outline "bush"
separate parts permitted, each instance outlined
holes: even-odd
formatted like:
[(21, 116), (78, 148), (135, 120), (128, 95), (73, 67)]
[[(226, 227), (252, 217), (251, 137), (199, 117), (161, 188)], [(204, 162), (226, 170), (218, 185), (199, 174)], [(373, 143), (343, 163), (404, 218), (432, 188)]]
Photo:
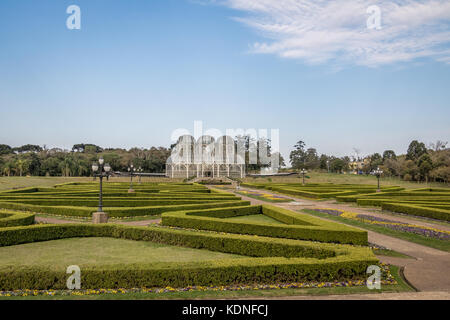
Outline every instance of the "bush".
[[(69, 224), (65, 225), (40, 225), (0, 229), (0, 246), (75, 237), (109, 237), (148, 241), (223, 252), (254, 256), (243, 259), (227, 259), (194, 263), (165, 263), (101, 266), (95, 267), (81, 266), (82, 288), (121, 288), (166, 286), (181, 287), (192, 285), (221, 285), (243, 283), (260, 283), (300, 281), (321, 281), (342, 280), (352, 278), (364, 278), (366, 269), (369, 265), (376, 264), (377, 260), (369, 248), (343, 245), (323, 244), (295, 240), (264, 238), (240, 235), (220, 235), (210, 233), (168, 229), (159, 227), (135, 227), (119, 225)], [(0, 290), (31, 289), (65, 289), (67, 276), (64, 270), (55, 270), (47, 268), (0, 268)]]
[(14, 211), (0, 211), (0, 228), (5, 227), (19, 226), (23, 226), (33, 224), (35, 219), (35, 215), (30, 213)]
[[(166, 211), (204, 209), (218, 207), (229, 207), (247, 205), (251, 203), (248, 201), (240, 201), (231, 201), (221, 202), (211, 201), (211, 203), (174, 205), (153, 206), (137, 207), (104, 207), (105, 212), (107, 212), (110, 217), (124, 217), (148, 215), (156, 215)], [(72, 216), (89, 217), (92, 213), (96, 211), (95, 207), (56, 206), (41, 206), (18, 203), (10, 202), (0, 202), (0, 208), (16, 210), (31, 211), (29, 212), (52, 214), (59, 215)]]
[[(166, 212), (162, 216), (162, 224), (168, 226), (216, 231), (221, 232), (256, 235), (280, 238), (284, 238), (308, 240), (325, 242), (346, 243), (350, 244), (367, 245), (367, 232), (358, 230), (353, 228), (313, 217), (297, 213), (277, 207), (263, 205), (229, 209), (225, 208), (211, 210)], [(252, 214), (264, 214), (288, 225), (262, 223), (240, 222), (236, 222), (231, 219), (223, 219), (234, 216)]]
[(408, 214), (413, 215), (426, 217), (446, 221), (450, 221), (450, 210), (435, 208), (431, 208), (418, 205), (411, 204), (397, 203), (382, 203), (381, 206), (382, 210)]

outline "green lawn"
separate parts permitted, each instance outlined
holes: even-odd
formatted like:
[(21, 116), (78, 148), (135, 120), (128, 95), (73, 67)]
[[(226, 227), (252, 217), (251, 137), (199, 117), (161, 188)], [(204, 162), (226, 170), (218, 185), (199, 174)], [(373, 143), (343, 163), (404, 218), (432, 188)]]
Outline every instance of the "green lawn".
[(396, 257), (401, 258), (410, 259), (414, 259), (414, 258), (402, 253), (389, 249), (380, 249), (376, 248), (371, 251), (373, 251), (375, 255), (384, 256)]
[(319, 296), (326, 295), (369, 293), (376, 294), (384, 292), (403, 292), (414, 291), (403, 279), (400, 275), (400, 268), (396, 266), (390, 266), (391, 273), (397, 281), (398, 285), (382, 285), (380, 290), (370, 290), (365, 286), (344, 287), (324, 288), (283, 289), (275, 289), (228, 291), (222, 291), (208, 290), (202, 291), (198, 290), (186, 292), (150, 293), (134, 293), (112, 294), (85, 295), (81, 296), (37, 296), (15, 297), (0, 297), (0, 300), (76, 300), (84, 299), (93, 300), (105, 300), (109, 299), (116, 300), (120, 299), (133, 300), (152, 299), (150, 300), (161, 299), (228, 299), (251, 298), (267, 298), (303, 295)]
[(16, 188), (35, 187), (49, 187), (53, 186), (57, 184), (70, 182), (77, 181), (92, 181), (92, 178), (87, 178), (65, 177), (0, 177), (0, 191), (5, 190)]
[[(37, 177), (33, 176), (21, 177), (10, 177), (0, 176), (0, 191), (5, 190), (18, 188), (33, 187), (49, 187), (53, 186), (57, 184), (80, 181), (81, 182), (92, 182), (92, 177)], [(181, 182), (183, 179), (170, 179), (162, 177), (143, 177), (141, 182)], [(129, 182), (130, 179), (127, 177), (112, 177), (108, 182)], [(133, 181), (133, 185), (138, 185), (136, 177)]]
[[(289, 202), (293, 201), (293, 200), (286, 197), (285, 199), (271, 199), (263, 196), (259, 196), (251, 194), (251, 191), (250, 193), (238, 192), (237, 190), (236, 194), (259, 200), (267, 202), (276, 203), (282, 203)], [(260, 192), (263, 193), (265, 192)]]
[[(338, 174), (334, 173), (316, 172), (308, 172), (309, 179), (306, 179), (306, 183), (325, 183), (348, 184), (368, 184), (377, 185), (377, 177), (370, 175)], [(450, 188), (450, 184), (438, 183), (430, 183), (420, 182), (422, 183), (404, 181), (400, 179), (383, 177), (381, 180), (381, 185), (387, 185), (398, 186), (411, 189), (412, 188), (436, 187), (443, 188)], [(251, 182), (291, 183), (300, 183), (302, 179), (295, 175), (284, 177), (256, 178), (246, 177), (243, 182), (253, 183)]]
[(257, 214), (253, 215), (250, 215), (240, 216), (229, 218), (226, 219), (232, 219), (234, 223), (235, 222), (240, 222), (261, 223), (284, 224), (283, 223), (265, 215), (261, 214)]
[(430, 247), (440, 250), (450, 252), (450, 241), (442, 240), (433, 238), (429, 238), (421, 235), (405, 232), (390, 229), (385, 227), (359, 221), (344, 218), (323, 213), (308, 209), (302, 209), (301, 212), (307, 213), (311, 215), (316, 216), (335, 221), (341, 222), (346, 224), (364, 229), (374, 231), (383, 234)]
[(17, 245), (0, 248), (0, 268), (11, 266), (43, 266), (56, 269), (65, 268), (70, 265), (84, 266), (141, 263), (170, 262), (193, 262), (231, 258), (234, 259), (244, 258), (244, 256), (235, 255), (199, 249), (194, 249), (167, 245), (144, 241), (138, 241), (108, 238), (71, 238), (65, 239)]

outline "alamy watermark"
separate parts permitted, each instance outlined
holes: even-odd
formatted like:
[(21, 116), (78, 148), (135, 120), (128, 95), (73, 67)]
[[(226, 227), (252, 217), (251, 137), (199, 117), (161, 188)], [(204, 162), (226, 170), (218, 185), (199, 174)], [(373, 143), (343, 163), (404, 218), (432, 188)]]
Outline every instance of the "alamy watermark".
[(71, 274), (68, 278), (66, 282), (67, 288), (70, 290), (78, 289), (77, 290), (81, 289), (81, 271), (79, 266), (75, 265), (70, 265), (72, 266), (68, 266), (66, 272), (67, 274)]
[(366, 272), (367, 274), (371, 274), (368, 278), (366, 282), (367, 288), (370, 290), (377, 289), (381, 289), (381, 269), (379, 266), (375, 265), (371, 265), (367, 268)]
[(184, 128), (179, 128), (173, 131), (171, 135), (171, 141), (177, 145), (172, 149), (171, 157), (172, 163), (210, 163), (214, 162), (219, 163), (231, 163), (252, 164), (269, 165), (273, 168), (278, 168), (280, 163), (279, 140), (279, 129), (270, 129), (270, 137), (269, 134), (269, 129), (258, 129), (254, 128), (244, 129), (226, 129), (224, 135), (221, 130), (214, 128), (203, 130), (203, 121), (194, 121), (194, 127), (193, 134), (188, 130)]
[(382, 29), (381, 24), (381, 11), (380, 7), (376, 5), (372, 5), (367, 8), (366, 13), (370, 15), (367, 20), (366, 23), (368, 29), (373, 30), (380, 30)]
[(69, 16), (66, 21), (66, 27), (70, 30), (80, 30), (81, 28), (81, 10), (79, 6), (75, 5), (71, 5), (66, 9), (66, 13), (70, 15)]

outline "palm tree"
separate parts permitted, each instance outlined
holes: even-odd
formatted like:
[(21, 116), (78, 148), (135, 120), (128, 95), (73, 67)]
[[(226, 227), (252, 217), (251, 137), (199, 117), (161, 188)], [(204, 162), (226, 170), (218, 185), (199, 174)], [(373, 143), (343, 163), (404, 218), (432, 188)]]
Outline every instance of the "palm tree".
[(22, 177), (24, 171), (27, 169), (28, 165), (28, 161), (22, 159), (18, 159), (17, 161), (16, 159), (16, 168), (19, 172), (20, 177)]
[(11, 173), (14, 169), (14, 164), (10, 161), (6, 163), (5, 163), (2, 170), (3, 174), (7, 175), (8, 177), (12, 174)]

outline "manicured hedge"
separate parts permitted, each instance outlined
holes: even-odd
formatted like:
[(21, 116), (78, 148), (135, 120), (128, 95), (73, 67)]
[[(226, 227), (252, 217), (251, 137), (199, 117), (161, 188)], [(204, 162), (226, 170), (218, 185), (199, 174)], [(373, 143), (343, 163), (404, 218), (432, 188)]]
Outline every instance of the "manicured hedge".
[[(324, 199), (355, 195), (360, 194), (375, 193), (378, 188), (374, 185), (364, 185), (342, 184), (306, 184), (306, 185), (295, 183), (276, 184), (270, 183), (263, 184), (247, 183), (243, 183), (242, 186), (252, 188), (266, 189), (284, 194), (315, 199)], [(394, 186), (395, 187), (383, 187), (382, 191), (396, 191), (403, 190), (403, 188)]]
[[(149, 215), (156, 215), (166, 211), (183, 210), (202, 209), (218, 207), (226, 207), (241, 206), (250, 204), (250, 201), (242, 201), (234, 201), (218, 202), (214, 201), (210, 203), (189, 204), (177, 205), (149, 206), (141, 207), (104, 207), (104, 211), (108, 213), (110, 217), (123, 217)], [(95, 207), (58, 206), (40, 206), (11, 202), (0, 202), (0, 208), (16, 210), (31, 211), (31, 212), (71, 216), (89, 217), (92, 213), (96, 211)]]
[[(241, 283), (261, 283), (299, 281), (326, 281), (365, 277), (366, 267), (379, 262), (368, 247), (357, 247), (345, 245), (321, 244), (311, 242), (285, 239), (277, 239), (240, 235), (218, 234), (180, 230), (175, 230), (159, 227), (136, 227), (107, 224), (102, 225), (82, 224), (70, 224), (66, 225), (40, 225), (0, 229), (0, 246), (75, 237), (109, 237), (148, 241), (223, 252), (254, 256), (243, 259), (227, 259), (195, 263), (164, 263), (100, 266), (92, 267), (81, 265), (81, 280), (82, 288), (121, 288), (167, 286), (178, 287), (193, 285), (221, 285)], [(0, 269), (0, 290), (29, 289), (65, 289), (67, 276), (64, 270), (58, 270), (47, 268), (36, 268), (7, 267)]]
[[(308, 240), (324, 242), (345, 243), (363, 245), (367, 245), (367, 232), (350, 227), (294, 212), (277, 207), (266, 205), (227, 209), (228, 208), (205, 210), (165, 212), (162, 216), (162, 225), (225, 232), (256, 235), (272, 237)], [(232, 219), (223, 219), (226, 217), (241, 215), (259, 214), (267, 215), (284, 223), (290, 223), (285, 225), (276, 224), (235, 221)]]
[[(129, 199), (124, 200), (122, 199), (116, 200), (109, 198), (103, 199), (103, 206), (108, 207), (138, 207), (159, 206), (168, 205), (166, 206), (209, 203), (228, 201), (239, 201), (239, 197), (226, 197), (217, 199), (211, 199), (204, 197), (206, 198), (194, 199), (171, 199), (171, 198), (151, 200)], [(98, 199), (89, 199), (87, 198), (75, 199), (67, 198), (63, 199), (1, 199), (2, 202), (18, 203), (42, 206), (75, 206), (94, 207), (98, 205)]]
[(5, 227), (19, 226), (23, 226), (33, 224), (35, 219), (35, 215), (31, 213), (15, 211), (6, 211), (8, 210), (1, 211), (0, 209), (0, 228)]
[(446, 221), (450, 221), (450, 210), (436, 208), (424, 207), (419, 205), (399, 203), (382, 203), (381, 206), (382, 210), (393, 211), (391, 212), (396, 212), (425, 217), (442, 220)]

